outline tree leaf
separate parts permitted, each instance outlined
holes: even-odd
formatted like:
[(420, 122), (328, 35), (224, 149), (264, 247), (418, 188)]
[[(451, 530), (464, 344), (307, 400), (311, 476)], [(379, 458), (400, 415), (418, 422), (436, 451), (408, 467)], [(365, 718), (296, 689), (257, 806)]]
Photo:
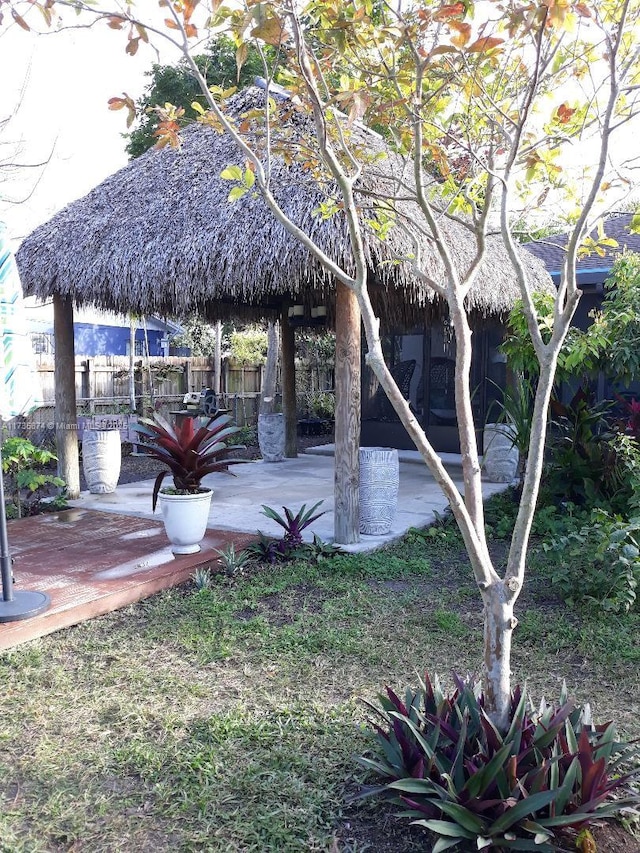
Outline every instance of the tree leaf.
[(224, 180), (242, 181), (243, 177), (243, 173), (241, 167), (237, 166), (228, 166), (221, 172), (220, 177)]
[(234, 202), (238, 200), (244, 196), (247, 192), (246, 188), (242, 186), (235, 186), (230, 192), (228, 198), (228, 202)]
[(251, 32), (251, 36), (273, 46), (279, 46), (285, 39), (285, 30), (284, 23), (278, 17), (273, 16), (258, 24)]
[(494, 49), (505, 42), (502, 38), (486, 36), (478, 39), (467, 48), (468, 52), (487, 52)]

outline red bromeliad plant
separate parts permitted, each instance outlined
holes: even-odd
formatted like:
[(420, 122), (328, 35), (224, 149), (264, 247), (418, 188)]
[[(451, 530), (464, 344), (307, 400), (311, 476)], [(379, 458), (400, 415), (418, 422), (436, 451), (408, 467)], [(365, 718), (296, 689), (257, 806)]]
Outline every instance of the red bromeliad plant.
[(623, 424), (625, 431), (636, 439), (640, 438), (640, 401), (634, 398), (628, 399), (620, 395), (615, 395), (618, 402), (622, 404), (624, 411), (624, 419)]
[(153, 419), (141, 418), (135, 428), (141, 435), (143, 444), (148, 454), (165, 463), (170, 470), (159, 472), (154, 485), (152, 505), (155, 512), (158, 495), (163, 481), (168, 472), (172, 474), (176, 493), (181, 494), (197, 493), (202, 490), (201, 481), (205, 475), (220, 471), (233, 475), (228, 469), (229, 465), (241, 463), (245, 460), (227, 458), (234, 451), (244, 446), (240, 445), (228, 446), (226, 440), (240, 429), (234, 425), (229, 426), (231, 419), (228, 415), (212, 416), (205, 425), (195, 429), (193, 418), (185, 418), (181, 424), (172, 425), (159, 414), (155, 414)]

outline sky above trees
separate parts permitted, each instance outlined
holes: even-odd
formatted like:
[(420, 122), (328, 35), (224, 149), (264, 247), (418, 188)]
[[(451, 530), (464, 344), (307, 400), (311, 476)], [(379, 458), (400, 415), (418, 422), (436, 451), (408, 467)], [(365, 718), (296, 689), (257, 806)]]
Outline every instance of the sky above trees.
[[(107, 105), (108, 98), (126, 92), (135, 98), (141, 95), (148, 81), (145, 74), (158, 59), (153, 49), (143, 46), (136, 57), (126, 56), (119, 35), (102, 25), (91, 29), (41, 35), (26, 32), (13, 25), (0, 28), (0, 121), (12, 117), (0, 132), (0, 162), (39, 163), (52, 156), (46, 168), (0, 169), (0, 218), (5, 221), (14, 244), (69, 202), (83, 195), (127, 162), (123, 134), (126, 130), (123, 114), (110, 111)], [(159, 61), (168, 62), (178, 58), (165, 50)]]

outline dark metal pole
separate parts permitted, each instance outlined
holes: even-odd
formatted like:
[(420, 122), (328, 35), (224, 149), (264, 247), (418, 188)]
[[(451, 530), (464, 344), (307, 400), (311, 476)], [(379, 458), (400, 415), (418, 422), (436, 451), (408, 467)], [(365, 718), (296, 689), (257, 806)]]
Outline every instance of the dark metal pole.
[(13, 589), (11, 559), (9, 549), (7, 530), (3, 477), (2, 472), (2, 465), (1, 446), (0, 449), (0, 556), (2, 585), (3, 601), (13, 601)]
[(2, 467), (2, 459), (0, 450), (0, 552), (2, 587), (2, 601), (0, 601), (0, 623), (23, 620), (33, 617), (48, 608), (50, 604), (50, 597), (45, 593), (34, 591), (19, 591), (14, 593), (13, 586), (12, 567), (8, 541)]

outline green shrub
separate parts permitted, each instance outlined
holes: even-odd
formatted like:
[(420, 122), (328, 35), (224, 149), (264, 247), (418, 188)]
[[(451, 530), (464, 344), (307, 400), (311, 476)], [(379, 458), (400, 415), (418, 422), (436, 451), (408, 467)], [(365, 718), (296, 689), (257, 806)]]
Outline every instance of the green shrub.
[(245, 447), (257, 445), (257, 427), (249, 425), (245, 425), (237, 428), (237, 433), (230, 437), (227, 441), (227, 446), (232, 447), (238, 445)]
[(627, 520), (619, 516), (612, 516), (602, 509), (594, 509), (588, 522), (576, 530), (543, 544), (543, 550), (557, 554), (557, 563), (552, 574), (552, 583), (559, 591), (567, 604), (595, 605), (600, 609), (612, 612), (627, 612), (635, 606), (640, 573), (640, 516)]
[[(497, 731), (484, 711), (484, 698), (478, 684), (456, 678), (456, 689), (450, 698), (444, 695), (436, 678), (432, 684), (427, 675), (416, 691), (408, 688), (402, 701), (390, 688), (379, 698), (380, 708), (368, 704), (375, 714), (373, 754), (359, 759), (361, 764), (380, 778), (383, 784), (367, 789), (363, 795), (377, 795), (402, 807), (401, 816), (439, 836), (432, 853), (471, 843), (474, 849), (497, 848), (543, 851), (556, 850), (556, 833), (583, 827), (597, 819), (613, 816), (626, 806), (640, 802), (638, 793), (624, 793), (628, 783), (640, 773), (640, 766), (625, 767), (636, 755), (630, 745), (619, 742), (613, 724), (593, 726), (588, 705), (576, 707), (563, 690), (557, 707), (543, 701), (537, 711), (518, 686), (511, 697), (510, 728), (503, 734)], [(623, 796), (612, 801), (611, 794), (623, 790)]]
[[(569, 501), (557, 504), (552, 501), (548, 492), (541, 492), (532, 525), (532, 535), (544, 538), (558, 536), (576, 527), (576, 518), (587, 518), (589, 512)], [(516, 493), (514, 489), (509, 489), (504, 492), (494, 496), (488, 501), (485, 507), (485, 518), (489, 534), (496, 539), (506, 539), (511, 537), (513, 530), (518, 509)]]
[[(62, 489), (67, 485), (59, 476), (44, 472), (42, 468), (57, 460), (55, 454), (45, 448), (37, 447), (28, 440), (20, 437), (9, 437), (2, 443), (2, 472), (8, 476), (8, 489), (15, 508), (6, 507), (7, 517), (18, 517), (35, 514), (41, 511), (43, 499), (47, 496), (50, 486)], [(65, 504), (64, 498), (59, 498), (54, 505), (58, 508)]]

